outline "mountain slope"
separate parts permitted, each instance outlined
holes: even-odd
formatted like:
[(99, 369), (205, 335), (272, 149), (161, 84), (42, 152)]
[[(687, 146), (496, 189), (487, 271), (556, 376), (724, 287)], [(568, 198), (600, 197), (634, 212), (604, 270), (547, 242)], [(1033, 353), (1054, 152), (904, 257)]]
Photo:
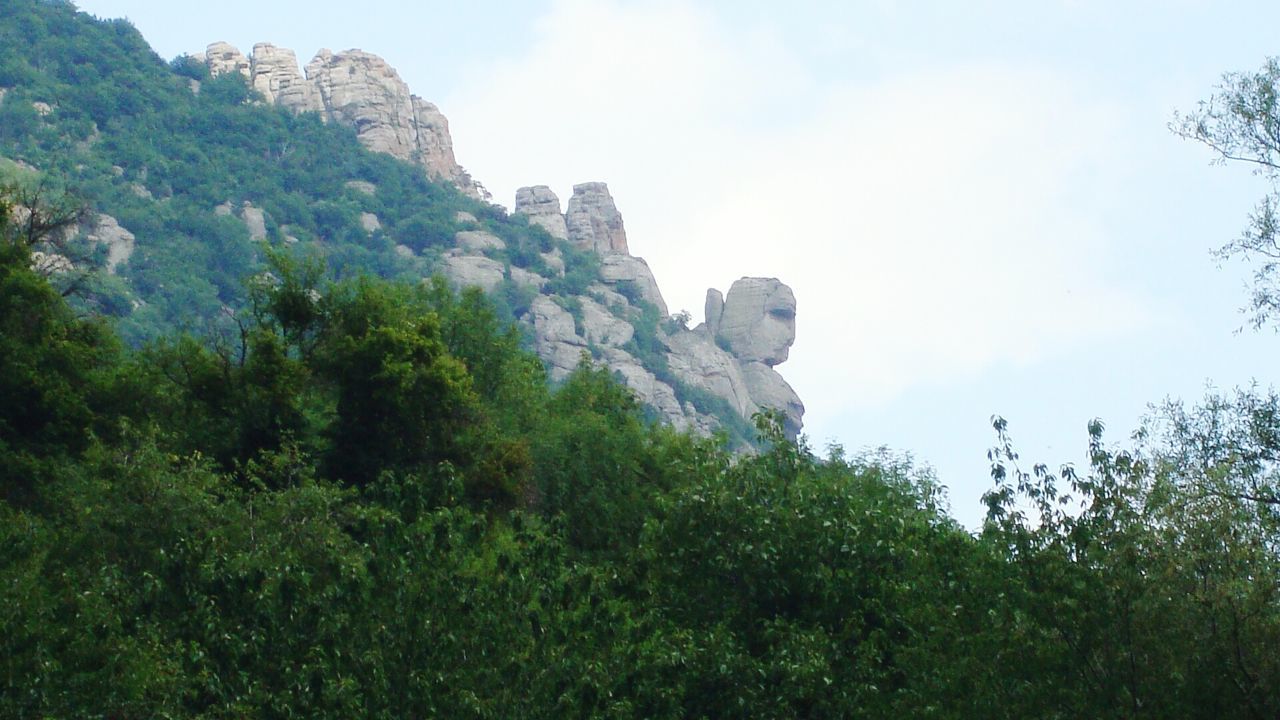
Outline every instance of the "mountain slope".
[[(86, 201), (94, 210), (77, 235), (42, 255), (65, 283), (95, 269), (79, 294), (88, 308), (115, 318), (125, 338), (135, 345), (179, 327), (212, 337), (235, 332), (234, 314), (246, 306), (246, 280), (262, 272), (268, 250), (322, 259), (335, 278), (361, 274), (414, 280), (442, 272), (458, 286), (481, 285), (505, 315), (522, 323), (554, 379), (563, 378), (586, 353), (618, 374), (659, 419), (702, 432), (725, 428), (737, 443), (751, 436), (749, 416), (762, 406), (781, 409), (792, 437), (801, 429), (803, 405), (775, 370), (794, 336), (794, 298), (788, 290), (753, 291), (761, 281), (751, 280), (727, 297), (739, 338), (732, 342), (709, 326), (687, 331), (679, 318), (669, 318), (657, 284), (644, 261), (629, 254), (621, 216), (603, 183), (578, 185), (564, 213), (548, 188), (523, 189), (512, 214), (492, 203), (454, 158), (446, 120), (433, 105), (412, 95), (393, 69), (370, 53), (322, 51), (300, 72), (292, 52), (261, 43), (248, 58), (224, 43), (214, 43), (204, 55), (162, 62), (127, 22), (94, 20), (67, 3), (13, 0), (0, 25), (0, 155), (19, 163), (8, 172), (31, 175)], [(763, 355), (747, 349), (753, 335), (774, 347)]]

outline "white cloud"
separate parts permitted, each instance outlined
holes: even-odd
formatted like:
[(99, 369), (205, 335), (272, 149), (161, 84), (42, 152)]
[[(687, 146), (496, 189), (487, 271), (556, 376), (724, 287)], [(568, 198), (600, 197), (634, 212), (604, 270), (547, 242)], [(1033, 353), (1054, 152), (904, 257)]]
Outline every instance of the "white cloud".
[(910, 387), (963, 379), (999, 365), (1033, 363), (1063, 345), (1098, 342), (1151, 322), (1147, 309), (1106, 274), (1107, 239), (1078, 197), (1081, 175), (1124, 161), (1114, 109), (1090, 103), (1065, 80), (1027, 68), (972, 66), (881, 77), (873, 84), (822, 84), (800, 59), (805, 54), (763, 31), (733, 31), (687, 2), (635, 4), (564, 0), (536, 25), (528, 51), (473, 70), (459, 93), (445, 100), (461, 161), (507, 204), (519, 185), (547, 183), (566, 200), (573, 182), (606, 180), (624, 214), (633, 252), (648, 259), (673, 310), (688, 308), (698, 318), (707, 286), (725, 288), (739, 275), (775, 275), (794, 287), (798, 300), (799, 341), (783, 371), (810, 407), (810, 426), (817, 428), (851, 406), (886, 402)]

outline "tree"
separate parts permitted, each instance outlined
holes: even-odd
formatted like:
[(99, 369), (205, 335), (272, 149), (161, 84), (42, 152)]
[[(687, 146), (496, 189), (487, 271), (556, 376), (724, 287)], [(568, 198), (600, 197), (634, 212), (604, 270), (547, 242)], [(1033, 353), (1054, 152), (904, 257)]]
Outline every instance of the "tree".
[(1269, 324), (1280, 309), (1280, 58), (1268, 58), (1260, 70), (1252, 73), (1227, 73), (1208, 100), (1200, 101), (1195, 111), (1185, 115), (1177, 113), (1169, 127), (1176, 135), (1204, 144), (1217, 154), (1217, 163), (1224, 164), (1228, 161), (1245, 163), (1270, 184), (1270, 190), (1259, 202), (1250, 216), (1248, 225), (1238, 238), (1221, 247), (1216, 254), (1223, 259), (1238, 256), (1246, 260), (1257, 260), (1251, 299), (1246, 309), (1257, 329)]

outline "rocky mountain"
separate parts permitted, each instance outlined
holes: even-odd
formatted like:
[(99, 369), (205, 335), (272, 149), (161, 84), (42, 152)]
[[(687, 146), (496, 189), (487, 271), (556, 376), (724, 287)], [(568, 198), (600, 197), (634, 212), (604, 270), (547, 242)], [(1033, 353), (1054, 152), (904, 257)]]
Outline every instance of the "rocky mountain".
[[(67, 178), (88, 189), (94, 211), (78, 231), (78, 254), (43, 248), (37, 258), (50, 273), (83, 273), (88, 263), (104, 270), (89, 300), (97, 310), (119, 318), (130, 342), (142, 342), (171, 327), (213, 328), (245, 304), (244, 278), (264, 271), (264, 248), (322, 258), (332, 271), (409, 279), (442, 274), (457, 288), (478, 286), (523, 327), (554, 382), (565, 379), (586, 357), (611, 369), (659, 419), (704, 434), (723, 427), (738, 443), (751, 438), (750, 416), (767, 407), (783, 412), (786, 432), (795, 437), (803, 427), (804, 404), (775, 368), (786, 360), (795, 336), (795, 296), (776, 278), (741, 278), (725, 293), (708, 290), (705, 323), (689, 329), (687, 315), (672, 316), (646, 261), (631, 254), (624, 221), (605, 182), (578, 183), (565, 204), (547, 185), (519, 188), (508, 215), (457, 162), (447, 120), (436, 106), (417, 96), (382, 58), (360, 50), (320, 51), (302, 67), (294, 51), (259, 42), (248, 55), (223, 41), (194, 56), (130, 67), (124, 55), (102, 58), (101, 87), (84, 86), (76, 65), (39, 67), (14, 50), (11, 70), (0, 74), (0, 154), (31, 172)], [(141, 84), (153, 90), (146, 103), (125, 89)], [(363, 151), (337, 126), (349, 128)]]
[(485, 190), (471, 179), (455, 158), (447, 120), (436, 106), (412, 94), (397, 72), (378, 56), (356, 49), (335, 53), (322, 48), (301, 71), (294, 51), (263, 43), (256, 44), (248, 57), (226, 41), (209, 44), (204, 54), (192, 56), (207, 65), (212, 76), (239, 72), (267, 101), (296, 112), (315, 111), (327, 120), (352, 126), (362, 144), (369, 148), (422, 166), (432, 178), (448, 181), (473, 197), (482, 197)]
[(516, 194), (515, 213), (528, 215), (530, 222), (564, 234), (572, 245), (599, 253), (601, 260), (600, 282), (588, 288), (577, 315), (546, 298), (538, 298), (526, 319), (534, 328), (535, 347), (551, 369), (553, 379), (568, 376), (588, 348), (623, 377), (640, 398), (676, 426), (708, 431), (716, 426), (715, 419), (700, 411), (690, 402), (679, 403), (674, 385), (690, 388), (717, 399), (743, 419), (764, 408), (775, 408), (784, 414), (786, 432), (795, 437), (803, 426), (804, 404), (774, 367), (786, 360), (795, 338), (795, 296), (788, 286), (773, 278), (740, 278), (724, 296), (716, 289), (707, 290), (706, 322), (690, 329), (669, 321), (658, 331), (664, 378), (644, 366), (627, 348), (635, 336), (632, 326), (647, 303), (666, 317), (668, 311), (654, 276), (643, 259), (630, 255), (622, 218), (604, 182), (577, 184), (563, 216), (557, 196), (548, 186), (522, 187)]
[[(552, 236), (599, 257), (599, 277), (584, 293), (565, 299), (542, 293), (550, 278), (503, 262), (497, 255), (505, 248), (501, 239), (476, 227), (458, 231), (439, 268), (459, 287), (476, 285), (491, 293), (507, 280), (538, 293), (520, 319), (532, 330), (534, 348), (547, 364), (553, 381), (565, 378), (587, 355), (613, 369), (645, 404), (674, 426), (707, 433), (722, 425), (726, 413), (745, 420), (763, 408), (781, 410), (786, 432), (795, 438), (803, 426), (804, 403), (774, 367), (785, 361), (795, 337), (795, 296), (789, 287), (773, 278), (741, 278), (723, 295), (716, 289), (707, 290), (706, 322), (690, 330), (671, 318), (655, 277), (644, 259), (630, 255), (624, 221), (605, 182), (578, 183), (563, 210), (557, 194), (543, 184), (518, 189), (512, 210)], [(335, 53), (323, 48), (301, 70), (294, 51), (259, 42), (248, 56), (226, 42), (214, 42), (198, 57), (214, 76), (233, 72), (243, 75), (264, 100), (295, 112), (317, 112), (327, 121), (351, 126), (363, 146), (421, 166), (431, 178), (448, 181), (470, 196), (488, 198), (483, 189), (456, 161), (447, 119), (436, 106), (415, 95), (390, 65), (376, 55), (356, 49)], [(645, 323), (645, 307), (656, 309), (659, 320), (644, 348), (638, 343), (636, 325)], [(544, 266), (554, 272), (565, 272), (553, 251), (543, 256)], [(262, 222), (251, 222), (252, 208), (241, 212), (252, 233)], [(372, 231), (379, 221), (369, 216), (364, 225)]]

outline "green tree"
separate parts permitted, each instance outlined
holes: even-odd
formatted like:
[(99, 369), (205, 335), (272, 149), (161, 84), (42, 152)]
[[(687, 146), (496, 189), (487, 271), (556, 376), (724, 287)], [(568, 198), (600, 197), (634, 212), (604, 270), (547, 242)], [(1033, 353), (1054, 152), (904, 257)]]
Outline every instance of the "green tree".
[(1255, 263), (1252, 294), (1248, 308), (1255, 326), (1259, 328), (1271, 322), (1280, 306), (1280, 161), (1280, 59), (1270, 57), (1258, 71), (1227, 73), (1208, 99), (1200, 102), (1195, 112), (1174, 115), (1170, 129), (1181, 137), (1202, 143), (1216, 153), (1219, 162), (1237, 162), (1245, 164), (1268, 183), (1270, 190), (1259, 202), (1250, 216), (1247, 227), (1238, 238), (1226, 244), (1216, 252), (1223, 259), (1237, 256)]

